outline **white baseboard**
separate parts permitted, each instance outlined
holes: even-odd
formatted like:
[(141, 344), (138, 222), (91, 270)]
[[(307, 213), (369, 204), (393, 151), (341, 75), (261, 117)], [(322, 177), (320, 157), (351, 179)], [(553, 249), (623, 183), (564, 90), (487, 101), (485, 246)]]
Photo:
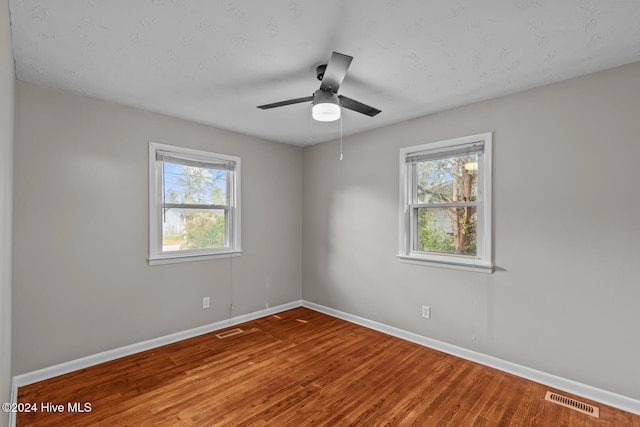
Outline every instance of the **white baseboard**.
[[(223, 329), (231, 325), (249, 321), (301, 306), (412, 342), (521, 377), (629, 412), (640, 415), (640, 400), (634, 399), (540, 371), (420, 335), (304, 300), (299, 300), (203, 326), (92, 355), (13, 377), (11, 400), (14, 404), (17, 400), (17, 388), (98, 364), (218, 330)], [(15, 426), (15, 414), (10, 414), (10, 425)]]
[(632, 413), (640, 415), (640, 401), (621, 395), (530, 368), (477, 352), (403, 330), (308, 301), (302, 300), (302, 306), (375, 330), (446, 353), (509, 373), (542, 384)]

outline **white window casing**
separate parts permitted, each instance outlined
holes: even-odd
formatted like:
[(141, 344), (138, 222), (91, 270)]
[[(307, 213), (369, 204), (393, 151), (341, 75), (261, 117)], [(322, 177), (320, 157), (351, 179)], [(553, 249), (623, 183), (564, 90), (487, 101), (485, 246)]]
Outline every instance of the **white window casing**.
[[(149, 147), (149, 264), (152, 265), (222, 258), (241, 255), (241, 222), (240, 193), (241, 161), (239, 157), (150, 142)], [(224, 212), (224, 245), (217, 247), (208, 247), (196, 249), (174, 250), (163, 248), (163, 210), (172, 209), (197, 209)], [(164, 175), (163, 166), (165, 162), (177, 165), (199, 168), (209, 168), (215, 170), (224, 171), (225, 181), (225, 201), (195, 204), (185, 203), (168, 203), (163, 196)]]
[[(403, 262), (431, 266), (489, 273), (493, 272), (492, 189), (492, 132), (403, 148), (400, 149), (399, 168), (400, 172), (399, 187), (399, 239), (398, 260)], [(477, 216), (476, 227), (476, 255), (466, 255), (436, 252), (423, 252), (416, 249), (417, 232), (417, 213), (419, 208), (451, 208), (454, 207), (475, 207)], [(465, 155), (478, 154), (477, 177), (477, 196), (475, 201), (456, 201), (449, 203), (431, 204), (417, 201), (417, 192), (416, 163)]]

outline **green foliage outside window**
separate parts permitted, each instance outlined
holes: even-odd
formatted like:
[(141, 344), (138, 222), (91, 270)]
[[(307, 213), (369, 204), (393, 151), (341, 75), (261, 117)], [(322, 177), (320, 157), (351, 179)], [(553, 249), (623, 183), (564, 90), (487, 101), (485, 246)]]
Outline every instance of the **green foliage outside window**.
[(183, 249), (197, 249), (217, 247), (221, 247), (225, 246), (224, 215), (213, 215), (209, 212), (203, 212), (196, 212), (186, 216), (185, 230), (183, 234), (184, 242), (180, 248)]
[(454, 253), (455, 249), (453, 243), (453, 235), (445, 232), (438, 223), (435, 213), (431, 210), (425, 209), (419, 209), (418, 222), (418, 251), (445, 253)]

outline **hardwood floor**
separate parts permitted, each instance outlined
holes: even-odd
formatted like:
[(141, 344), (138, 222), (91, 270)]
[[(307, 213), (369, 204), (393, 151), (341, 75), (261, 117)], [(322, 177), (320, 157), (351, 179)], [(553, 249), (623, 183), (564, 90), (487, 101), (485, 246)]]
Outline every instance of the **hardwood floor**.
[[(597, 426), (640, 426), (640, 417), (555, 390), (559, 393), (600, 407), (600, 419), (543, 400), (548, 387), (490, 368), (411, 343), (304, 308), (297, 308), (276, 315), (233, 326), (228, 329), (240, 328), (245, 332), (220, 339), (215, 332), (102, 364), (20, 388), (18, 402), (38, 405), (36, 413), (18, 413), (17, 426), (316, 426)], [(76, 408), (91, 409), (86, 412), (69, 412), (69, 403)]]

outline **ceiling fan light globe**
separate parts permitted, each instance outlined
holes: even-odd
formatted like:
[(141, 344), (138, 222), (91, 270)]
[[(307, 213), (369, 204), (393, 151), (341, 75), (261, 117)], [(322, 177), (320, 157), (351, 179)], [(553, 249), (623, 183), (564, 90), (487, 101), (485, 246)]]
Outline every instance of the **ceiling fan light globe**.
[(314, 120), (318, 121), (327, 122), (334, 121), (339, 119), (341, 115), (341, 110), (339, 105), (332, 103), (320, 103), (318, 104), (314, 104), (312, 108), (312, 116)]

